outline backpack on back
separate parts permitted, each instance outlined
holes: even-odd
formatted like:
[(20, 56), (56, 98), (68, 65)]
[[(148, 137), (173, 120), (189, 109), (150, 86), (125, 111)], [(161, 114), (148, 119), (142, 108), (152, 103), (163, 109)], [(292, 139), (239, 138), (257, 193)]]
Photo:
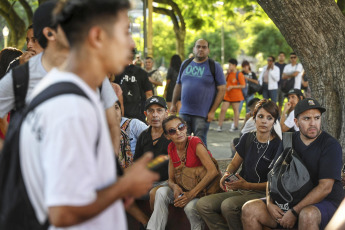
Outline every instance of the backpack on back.
[(21, 110), (17, 111), (16, 116), (12, 118), (5, 141), (3, 149), (0, 155), (0, 229), (9, 230), (39, 230), (48, 229), (49, 225), (49, 221), (48, 218), (43, 225), (38, 222), (33, 206), (30, 201), (24, 182), (20, 165), (19, 139), (21, 126), (27, 114), (43, 102), (59, 95), (68, 94), (74, 94), (88, 98), (85, 94), (79, 87), (72, 83), (68, 82), (61, 82), (50, 86), (39, 94), (28, 106)]

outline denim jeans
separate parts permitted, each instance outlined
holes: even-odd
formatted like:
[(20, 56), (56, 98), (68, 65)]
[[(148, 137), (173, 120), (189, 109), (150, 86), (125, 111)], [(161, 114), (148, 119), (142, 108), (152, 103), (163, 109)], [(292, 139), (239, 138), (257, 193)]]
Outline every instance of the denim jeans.
[(263, 98), (267, 99), (271, 99), (271, 101), (276, 102), (277, 102), (278, 91), (277, 89), (273, 90), (268, 90), (268, 85), (264, 83), (263, 86)]
[(202, 117), (185, 114), (180, 114), (180, 117), (184, 120), (186, 121), (188, 129), (187, 128), (187, 132), (189, 135), (193, 132), (194, 136), (198, 136), (204, 143), (207, 147), (207, 135), (209, 128), (210, 123), (206, 121), (208, 120), (207, 119)]
[(248, 94), (245, 98), (245, 100), (242, 100), (240, 103), (239, 110), (240, 115), (241, 113), (241, 112), (243, 105), (244, 101), (246, 101), (246, 113), (250, 112), (249, 111), (248, 102), (254, 98), (254, 94), (250, 95), (248, 97)]

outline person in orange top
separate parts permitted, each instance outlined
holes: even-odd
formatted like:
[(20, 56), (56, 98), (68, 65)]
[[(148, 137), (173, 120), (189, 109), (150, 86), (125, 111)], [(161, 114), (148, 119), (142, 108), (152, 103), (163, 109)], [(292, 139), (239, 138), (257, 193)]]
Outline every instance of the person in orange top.
[(226, 112), (230, 105), (232, 106), (234, 113), (234, 124), (230, 130), (231, 131), (233, 131), (238, 130), (239, 116), (239, 106), (241, 101), (244, 100), (244, 97), (241, 89), (245, 87), (245, 80), (244, 76), (241, 72), (237, 72), (236, 68), (238, 63), (236, 59), (230, 59), (229, 62), (229, 66), (227, 78), (226, 91), (223, 101), (219, 118), (217, 131), (222, 131), (222, 126), (225, 116)]

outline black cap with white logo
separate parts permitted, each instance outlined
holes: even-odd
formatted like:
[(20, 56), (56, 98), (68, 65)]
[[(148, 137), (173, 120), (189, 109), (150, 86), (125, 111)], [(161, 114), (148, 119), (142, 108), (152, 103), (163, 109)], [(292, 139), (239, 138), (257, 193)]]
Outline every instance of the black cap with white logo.
[(294, 112), (295, 118), (299, 117), (297, 116), (304, 112), (311, 109), (317, 109), (322, 113), (326, 111), (326, 109), (320, 105), (318, 101), (314, 99), (310, 98), (306, 98), (298, 102), (296, 106), (295, 107)]
[(162, 97), (157, 96), (153, 96), (149, 98), (148, 98), (145, 103), (145, 110), (147, 110), (149, 106), (151, 106), (153, 104), (157, 104), (161, 106), (166, 109), (167, 109), (167, 105), (165, 99)]

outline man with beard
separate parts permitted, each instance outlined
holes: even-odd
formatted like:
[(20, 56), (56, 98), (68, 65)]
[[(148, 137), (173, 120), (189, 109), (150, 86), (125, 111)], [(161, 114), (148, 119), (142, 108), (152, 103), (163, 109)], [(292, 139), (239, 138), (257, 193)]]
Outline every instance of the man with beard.
[(33, 25), (30, 25), (27, 30), (26, 41), (27, 47), (27, 51), (26, 51), (19, 57), (15, 59), (10, 63), (8, 69), (7, 67), (7, 71), (8, 71), (13, 68), (28, 61), (30, 58), (44, 51), (43, 50), (37, 39), (34, 35), (34, 29)]
[(201, 39), (196, 41), (193, 50), (195, 57), (184, 69), (182, 68), (188, 60), (183, 63), (174, 90), (171, 108), (171, 113), (176, 113), (176, 104), (180, 97), (181, 97), (182, 106), (180, 112), (180, 116), (186, 121), (188, 129), (187, 133), (189, 134), (193, 133), (197, 136), (207, 145), (207, 133), (209, 129), (210, 122), (213, 121), (216, 110), (223, 99), (225, 93), (226, 83), (222, 68), (219, 64), (208, 58), (210, 50), (208, 41)]
[(291, 131), (289, 132), (299, 131), (299, 130), (294, 121), (295, 116), (294, 115), (294, 110), (296, 105), (300, 100), (304, 99), (303, 93), (298, 89), (292, 89), (287, 93), (288, 101), (284, 106), (284, 110), (282, 115), (281, 116), (280, 123), (282, 130), (282, 132), (286, 132)]
[(296, 205), (288, 210), (281, 210), (267, 194), (267, 205), (261, 199), (247, 202), (242, 209), (242, 216), (243, 226), (245, 230), (251, 230), (260, 229), (264, 226), (271, 228), (296, 228), (298, 224), (298, 229), (324, 229), (344, 197), (344, 193), (341, 182), (342, 154), (342, 150), (340, 145), (337, 140), (321, 129), (321, 114), (326, 111), (315, 99), (309, 98), (299, 101), (295, 108), (295, 122), (300, 131), (293, 134), (292, 141), (292, 145), (303, 161), (309, 172), (314, 188)]

